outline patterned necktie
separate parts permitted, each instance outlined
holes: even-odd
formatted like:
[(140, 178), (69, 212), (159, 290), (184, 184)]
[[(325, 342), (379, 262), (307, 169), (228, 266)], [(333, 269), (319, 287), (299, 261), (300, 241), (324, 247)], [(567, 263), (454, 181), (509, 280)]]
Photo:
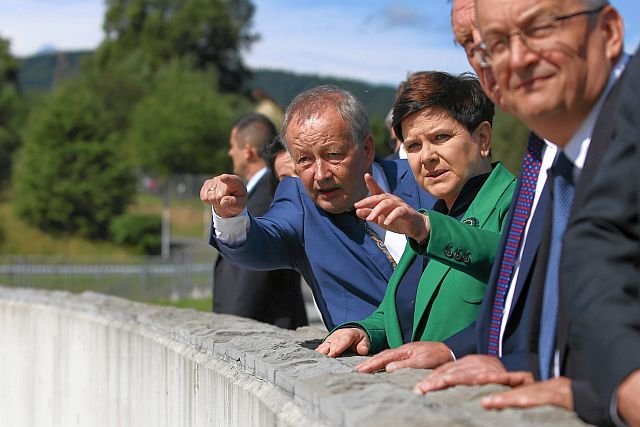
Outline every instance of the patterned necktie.
[(561, 151), (552, 170), (553, 176), (553, 191), (552, 195), (553, 203), (551, 240), (544, 286), (540, 323), (539, 346), (539, 363), (541, 380), (546, 380), (552, 376), (552, 362), (555, 351), (556, 327), (557, 323), (559, 299), (559, 268), (562, 245), (562, 238), (566, 228), (574, 196), (573, 165)]
[(536, 186), (542, 160), (542, 150), (545, 143), (532, 132), (529, 137), (528, 146), (522, 164), (520, 178), (521, 182), (514, 209), (512, 220), (507, 231), (508, 234), (500, 267), (491, 314), (488, 348), (488, 355), (498, 356), (498, 352), (501, 326), (505, 305), (506, 296), (509, 288), (514, 267), (526, 225), (528, 220), (535, 195)]

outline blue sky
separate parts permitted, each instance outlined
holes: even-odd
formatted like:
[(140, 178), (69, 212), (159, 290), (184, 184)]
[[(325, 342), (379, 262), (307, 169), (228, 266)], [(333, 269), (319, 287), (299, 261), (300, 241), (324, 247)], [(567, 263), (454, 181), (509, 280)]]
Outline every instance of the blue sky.
[[(408, 72), (430, 69), (458, 72), (469, 70), (463, 51), (453, 45), (449, 24), (449, 3), (445, 0), (254, 0), (256, 11), (253, 22), (253, 30), (262, 36), (243, 57), (249, 66), (360, 79), (375, 83), (395, 84), (405, 78)], [(13, 54), (20, 56), (33, 54), (48, 46), (64, 49), (94, 48), (102, 40), (102, 20), (105, 9), (103, 0), (0, 0), (0, 35), (11, 40)], [(611, 0), (625, 18), (626, 34), (626, 51), (634, 51), (640, 41), (640, 2), (636, 0)]]

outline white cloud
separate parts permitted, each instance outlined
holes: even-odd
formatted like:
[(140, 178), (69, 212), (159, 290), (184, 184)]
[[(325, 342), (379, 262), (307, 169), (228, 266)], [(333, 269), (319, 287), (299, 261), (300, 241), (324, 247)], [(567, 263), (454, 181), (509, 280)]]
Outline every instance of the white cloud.
[(394, 85), (405, 79), (407, 72), (428, 69), (439, 69), (454, 72), (469, 71), (464, 53), (453, 46), (448, 33), (440, 37), (445, 43), (440, 47), (433, 47), (434, 35), (412, 25), (390, 28), (386, 25), (361, 25), (361, 15), (350, 13), (341, 7), (323, 5), (302, 9), (274, 7), (274, 3), (262, 1), (258, 5), (254, 21), (256, 25), (255, 30), (262, 34), (262, 39), (254, 45), (246, 57), (249, 66), (290, 70), (300, 72), (362, 79), (375, 83), (385, 83)]

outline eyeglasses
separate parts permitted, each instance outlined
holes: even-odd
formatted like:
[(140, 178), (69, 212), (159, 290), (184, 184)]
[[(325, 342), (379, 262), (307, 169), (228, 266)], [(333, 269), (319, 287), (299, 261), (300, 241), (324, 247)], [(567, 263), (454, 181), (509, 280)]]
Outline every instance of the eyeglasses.
[(484, 38), (482, 43), (477, 47), (479, 54), (477, 57), (482, 67), (486, 68), (499, 63), (502, 63), (509, 57), (511, 49), (511, 38), (517, 35), (528, 49), (536, 52), (540, 52), (547, 48), (551, 47), (556, 41), (552, 36), (556, 34), (564, 22), (572, 18), (584, 15), (597, 14), (605, 8), (608, 3), (602, 4), (602, 6), (592, 9), (575, 12), (570, 14), (555, 16), (539, 20), (522, 29), (517, 29), (505, 34), (500, 34), (490, 35)]
[(473, 40), (470, 36), (467, 41), (463, 42), (459, 42), (456, 40), (454, 40), (454, 44), (463, 48), (468, 58), (473, 58), (481, 64), (483, 63), (482, 58), (482, 52), (483, 46), (481, 42), (473, 42)]

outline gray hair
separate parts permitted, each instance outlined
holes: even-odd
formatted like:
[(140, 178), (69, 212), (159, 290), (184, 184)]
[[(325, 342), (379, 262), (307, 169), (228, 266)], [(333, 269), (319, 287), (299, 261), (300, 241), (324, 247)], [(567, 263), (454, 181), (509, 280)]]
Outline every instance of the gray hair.
[(295, 118), (298, 123), (313, 117), (319, 116), (329, 108), (335, 108), (348, 127), (350, 134), (351, 140), (357, 148), (362, 148), (364, 139), (371, 133), (368, 115), (362, 103), (353, 95), (349, 92), (334, 85), (322, 85), (307, 90), (297, 95), (291, 102), (287, 108), (281, 130), (282, 141), (288, 150), (288, 143), (285, 136), (290, 122)]

